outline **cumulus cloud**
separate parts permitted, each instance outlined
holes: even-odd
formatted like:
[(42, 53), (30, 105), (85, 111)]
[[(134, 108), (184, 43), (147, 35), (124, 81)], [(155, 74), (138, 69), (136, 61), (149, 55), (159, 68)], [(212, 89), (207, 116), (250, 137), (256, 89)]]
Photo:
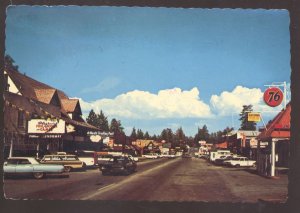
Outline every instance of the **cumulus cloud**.
[(123, 118), (138, 119), (149, 119), (172, 118), (191, 118), (195, 117), (202, 118), (212, 116), (209, 105), (200, 100), (198, 88), (195, 87), (190, 90), (185, 91), (178, 88), (162, 90), (155, 94), (145, 91), (136, 90), (125, 93), (118, 96), (113, 99), (102, 99), (91, 102), (86, 102), (80, 98), (81, 109), (86, 112), (93, 108), (97, 112), (103, 110), (106, 115)]
[(210, 104), (213, 112), (220, 116), (230, 115), (233, 113), (240, 113), (243, 108), (243, 105), (253, 105), (253, 110), (256, 111), (268, 113), (274, 113), (279, 110), (280, 107), (272, 108), (267, 106), (263, 101), (263, 92), (258, 88), (248, 88), (241, 86), (237, 86), (233, 91), (229, 92), (230, 91), (225, 91), (223, 92), (219, 95), (212, 95), (211, 99), (210, 100)]

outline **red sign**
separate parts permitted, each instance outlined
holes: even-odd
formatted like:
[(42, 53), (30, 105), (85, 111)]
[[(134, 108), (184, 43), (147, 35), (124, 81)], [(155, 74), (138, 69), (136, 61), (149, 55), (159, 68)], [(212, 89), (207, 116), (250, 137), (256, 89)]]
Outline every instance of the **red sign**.
[(276, 87), (271, 87), (273, 88), (268, 88), (264, 93), (264, 100), (267, 105), (273, 107), (279, 106), (282, 103), (283, 97), (284, 96), (283, 93), (280, 88)]

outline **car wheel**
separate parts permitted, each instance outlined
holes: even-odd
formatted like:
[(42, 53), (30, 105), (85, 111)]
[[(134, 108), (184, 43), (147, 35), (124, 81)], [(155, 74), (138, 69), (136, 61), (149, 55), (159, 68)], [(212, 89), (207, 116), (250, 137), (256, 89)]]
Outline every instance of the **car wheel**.
[(234, 166), (237, 168), (241, 166), (238, 164)]
[(82, 168), (80, 168), (84, 171), (88, 170), (87, 169), (87, 167), (86, 163), (83, 163)]
[(124, 173), (126, 174), (124, 175), (130, 175), (131, 173), (132, 172), (128, 169), (126, 169)]
[(36, 172), (33, 174), (34, 178), (38, 179), (42, 179), (44, 177), (44, 173), (42, 172)]
[(66, 171), (64, 172), (69, 172), (73, 169), (69, 166), (65, 166), (64, 170)]

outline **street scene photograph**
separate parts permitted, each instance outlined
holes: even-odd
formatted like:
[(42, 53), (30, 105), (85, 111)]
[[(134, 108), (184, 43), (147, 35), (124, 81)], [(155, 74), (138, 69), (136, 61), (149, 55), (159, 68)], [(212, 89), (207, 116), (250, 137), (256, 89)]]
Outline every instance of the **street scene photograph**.
[(288, 10), (240, 9), (225, 9), (95, 6), (9, 6), (6, 11), (5, 34), (4, 98), (3, 179), (4, 198), (8, 200), (91, 200), (114, 201), (191, 201), (235, 203), (255, 203), (259, 202), (286, 203), (288, 196), (288, 181), (290, 146), (291, 98), (290, 83), (291, 79), (290, 54), (290, 19)]

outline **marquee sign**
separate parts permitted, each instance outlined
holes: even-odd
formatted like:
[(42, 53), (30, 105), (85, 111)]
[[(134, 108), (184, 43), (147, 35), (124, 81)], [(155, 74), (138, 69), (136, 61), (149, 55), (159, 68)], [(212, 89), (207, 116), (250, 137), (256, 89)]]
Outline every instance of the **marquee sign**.
[(280, 88), (276, 87), (270, 87), (272, 88), (268, 88), (264, 93), (264, 95), (263, 97), (266, 104), (271, 107), (276, 107), (280, 105), (282, 103), (284, 95)]
[(65, 132), (65, 121), (61, 120), (51, 119), (33, 119), (29, 121), (28, 122), (28, 133), (31, 134), (64, 134)]

